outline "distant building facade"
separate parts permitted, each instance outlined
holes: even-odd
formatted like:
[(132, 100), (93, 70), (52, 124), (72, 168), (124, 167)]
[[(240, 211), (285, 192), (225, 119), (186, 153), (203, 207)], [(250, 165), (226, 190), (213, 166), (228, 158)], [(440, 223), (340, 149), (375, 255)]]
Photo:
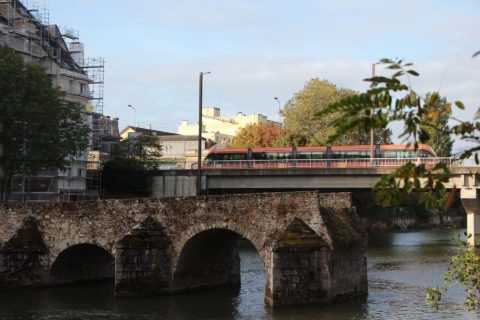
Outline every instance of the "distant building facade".
[[(162, 131), (154, 130), (150, 128), (145, 128), (129, 126), (120, 131), (121, 140), (135, 140), (135, 138), (141, 135), (147, 135), (157, 137), (158, 144), (162, 146), (162, 156), (158, 159), (160, 160), (159, 169), (181, 168), (190, 169), (198, 162), (198, 135), (183, 135)], [(206, 139), (202, 138), (201, 150), (202, 154), (202, 159), (206, 154), (206, 150), (213, 144)]]
[[(224, 144), (231, 144), (238, 131), (250, 124), (268, 124), (281, 126), (281, 124), (277, 122), (269, 120), (265, 115), (254, 113), (247, 115), (239, 111), (235, 116), (221, 116), (220, 108), (214, 107), (207, 107), (202, 109), (202, 137), (209, 139), (217, 143)], [(192, 124), (185, 120), (183, 120), (178, 127), (178, 133), (184, 135), (198, 135), (198, 123)]]

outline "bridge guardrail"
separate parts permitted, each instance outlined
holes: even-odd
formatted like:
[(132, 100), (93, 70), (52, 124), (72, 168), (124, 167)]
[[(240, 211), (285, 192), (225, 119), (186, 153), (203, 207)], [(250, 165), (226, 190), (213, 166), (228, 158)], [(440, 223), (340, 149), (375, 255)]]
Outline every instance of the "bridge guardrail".
[[(479, 166), (471, 159), (461, 160), (451, 157), (438, 157), (434, 158), (403, 158), (399, 159), (385, 158), (376, 158), (372, 160), (368, 158), (336, 159), (296, 159), (262, 160), (218, 160), (203, 164), (201, 169), (259, 169), (304, 168), (357, 168), (380, 167), (389, 167), (393, 168), (402, 166), (409, 162), (417, 164), (424, 164), (433, 166), (438, 163), (445, 163), (450, 167), (468, 167)], [(196, 170), (197, 165), (191, 167)]]

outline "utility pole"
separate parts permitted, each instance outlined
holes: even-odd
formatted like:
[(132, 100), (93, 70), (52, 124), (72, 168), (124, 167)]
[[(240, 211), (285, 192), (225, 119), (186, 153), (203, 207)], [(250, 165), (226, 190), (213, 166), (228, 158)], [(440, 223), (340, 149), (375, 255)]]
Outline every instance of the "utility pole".
[(279, 112), (280, 126), (283, 127), (282, 120), (281, 104), (279, 99), (277, 98), (279, 97), (277, 97), (272, 98), (277, 101), (279, 109), (278, 114)]
[[(371, 164), (373, 164), (374, 156), (374, 131), (373, 126), (370, 130), (370, 160)], [(372, 78), (376, 77), (375, 76), (375, 66), (380, 63), (377, 62), (372, 64)], [(375, 117), (374, 116), (374, 108), (372, 104), (371, 113), (371, 118)]]
[(134, 120), (133, 127), (137, 127), (138, 126), (136, 120), (136, 108), (129, 104), (128, 107), (129, 108), (131, 108), (134, 112)]
[(198, 132), (198, 137), (197, 172), (197, 188), (196, 192), (197, 196), (201, 194), (201, 185), (202, 187), (201, 178), (201, 173), (202, 159), (201, 155), (202, 151), (202, 132), (203, 126), (202, 121), (203, 99), (203, 76), (206, 74), (210, 74), (210, 72), (200, 72), (199, 77), (199, 115), (198, 126), (199, 124)]

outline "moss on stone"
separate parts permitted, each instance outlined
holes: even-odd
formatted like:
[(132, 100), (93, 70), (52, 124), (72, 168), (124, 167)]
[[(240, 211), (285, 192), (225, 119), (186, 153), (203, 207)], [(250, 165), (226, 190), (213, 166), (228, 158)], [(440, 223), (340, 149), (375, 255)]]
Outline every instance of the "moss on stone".
[(282, 248), (299, 248), (297, 249), (306, 248), (304, 249), (320, 248), (326, 246), (326, 242), (301, 220), (296, 217), (292, 222), (287, 228), (280, 236), (277, 240), (275, 246), (277, 249)]

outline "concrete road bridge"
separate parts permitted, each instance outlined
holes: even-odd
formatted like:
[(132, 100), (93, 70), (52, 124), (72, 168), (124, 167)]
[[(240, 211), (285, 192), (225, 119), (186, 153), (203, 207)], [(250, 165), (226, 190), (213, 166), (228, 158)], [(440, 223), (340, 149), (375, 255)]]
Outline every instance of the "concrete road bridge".
[[(417, 159), (402, 159), (394, 160), (390, 159), (376, 160), (373, 165), (366, 159), (351, 159), (349, 160), (333, 160), (323, 161), (321, 166), (311, 161), (310, 165), (287, 162), (281, 167), (272, 168), (272, 164), (265, 164), (255, 167), (245, 161), (222, 163), (220, 167), (210, 167), (201, 171), (201, 194), (224, 194), (235, 193), (292, 191), (319, 190), (323, 192), (353, 192), (361, 190), (371, 190), (383, 175), (391, 173), (407, 161)], [(480, 234), (480, 207), (478, 203), (477, 191), (480, 186), (480, 166), (476, 165), (471, 161), (458, 162), (450, 158), (431, 158), (427, 159), (419, 159), (432, 167), (439, 161), (446, 162), (453, 176), (445, 186), (449, 189), (455, 187), (461, 191), (461, 198), (467, 213), (467, 232), (473, 235), (469, 240), (472, 244), (476, 242), (476, 234)], [(162, 197), (193, 195), (197, 192), (196, 188), (197, 170), (163, 170), (155, 174), (153, 191), (155, 196)]]

